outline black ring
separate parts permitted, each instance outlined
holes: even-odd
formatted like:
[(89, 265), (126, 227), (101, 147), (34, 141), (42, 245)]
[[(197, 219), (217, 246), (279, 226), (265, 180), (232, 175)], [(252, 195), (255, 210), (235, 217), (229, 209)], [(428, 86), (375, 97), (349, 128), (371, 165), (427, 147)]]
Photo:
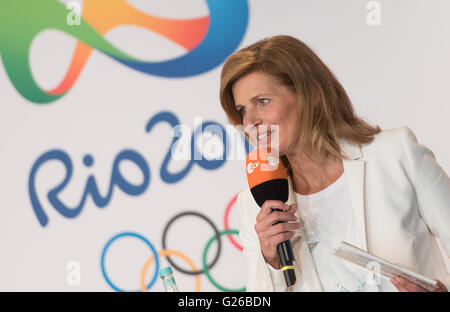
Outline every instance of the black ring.
[[(209, 268), (210, 269), (215, 265), (220, 255), (221, 251), (221, 245), (220, 232), (214, 224), (209, 218), (202, 214), (197, 212), (191, 211), (187, 211), (178, 214), (171, 218), (165, 227), (163, 231), (162, 242), (163, 249), (168, 249), (166, 246), (166, 238), (168, 229), (171, 224), (177, 219), (183, 216), (190, 215), (196, 216), (201, 218), (205, 220), (206, 222), (210, 224), (216, 234), (218, 243), (218, 248), (217, 253)], [(183, 273), (190, 275), (196, 275), (204, 273), (204, 270), (192, 271), (188, 271), (180, 268), (171, 260), (169, 256), (165, 257), (171, 265), (177, 270)]]

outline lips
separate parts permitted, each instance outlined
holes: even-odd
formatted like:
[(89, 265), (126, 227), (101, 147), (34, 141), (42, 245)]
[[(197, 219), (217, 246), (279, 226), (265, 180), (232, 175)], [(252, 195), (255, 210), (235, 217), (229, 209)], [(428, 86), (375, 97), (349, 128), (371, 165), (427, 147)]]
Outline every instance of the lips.
[(250, 142), (254, 142), (251, 144), (260, 145), (268, 145), (271, 140), (273, 133), (277, 131), (276, 127), (275, 129), (270, 125), (259, 125), (258, 127), (252, 126), (248, 126), (243, 130), (248, 134)]
[(265, 131), (267, 132), (258, 133), (257, 136), (256, 135), (258, 145), (267, 145), (270, 143), (271, 139), (271, 137), (273, 133), (272, 131)]
[(269, 136), (270, 136), (270, 132), (265, 132), (267, 133), (259, 134), (257, 137), (258, 141), (259, 141), (263, 140)]

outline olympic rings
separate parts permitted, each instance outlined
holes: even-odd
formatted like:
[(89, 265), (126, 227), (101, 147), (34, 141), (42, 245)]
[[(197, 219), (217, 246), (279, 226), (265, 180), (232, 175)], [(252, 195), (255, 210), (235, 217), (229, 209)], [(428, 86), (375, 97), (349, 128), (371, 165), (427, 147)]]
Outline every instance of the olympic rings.
[[(215, 237), (219, 237), (218, 242), (218, 246), (217, 253), (210, 267), (211, 269), (216, 263), (220, 255), (221, 251), (221, 245), (220, 234), (218, 229), (210, 219), (204, 215), (200, 213), (192, 211), (187, 211), (178, 214), (171, 218), (165, 227), (163, 231), (162, 242), (163, 249), (167, 249), (166, 244), (166, 240), (167, 232), (169, 227), (174, 221), (183, 216), (190, 215), (197, 216), (203, 219), (209, 223), (213, 229), (215, 233)], [(195, 275), (204, 273), (204, 270), (196, 271), (187, 271), (183, 269), (178, 266), (171, 260), (169, 256), (167, 256), (167, 260), (174, 268), (183, 273), (190, 275)]]
[[(207, 254), (209, 248), (213, 241), (217, 239), (217, 236), (213, 236), (208, 242), (204, 250), (203, 255), (203, 265), (204, 271), (206, 275), (212, 284), (217, 288), (225, 292), (242, 292), (246, 290), (246, 288), (245, 287), (238, 289), (229, 289), (222, 286), (215, 281), (213, 279), (210, 274), (209, 269), (206, 262)], [(220, 232), (220, 235), (231, 234), (238, 234), (240, 233), (236, 230), (225, 230)]]
[[(214, 281), (210, 273), (210, 269), (216, 264), (221, 253), (221, 236), (226, 235), (235, 247), (242, 251), (244, 249), (233, 238), (230, 234), (239, 234), (238, 230), (229, 229), (228, 220), (230, 211), (236, 202), (238, 195), (235, 195), (227, 205), (224, 217), (225, 230), (220, 232), (211, 220), (203, 214), (192, 211), (186, 211), (178, 214), (171, 218), (163, 230), (162, 241), (163, 249), (157, 252), (155, 248), (151, 242), (141, 235), (133, 232), (126, 232), (114, 235), (105, 245), (101, 255), (101, 268), (103, 276), (110, 287), (117, 292), (127, 291), (116, 286), (109, 278), (106, 272), (105, 265), (106, 252), (109, 246), (120, 237), (129, 236), (137, 238), (144, 242), (151, 250), (153, 255), (148, 258), (141, 271), (140, 278), (140, 289), (133, 291), (137, 292), (140, 291), (144, 292), (151, 288), (157, 280), (160, 265), (159, 256), (166, 256), (168, 261), (176, 270), (189, 275), (195, 275), (196, 283), (195, 291), (200, 292), (201, 284), (200, 274), (205, 273), (210, 282), (218, 289), (224, 291), (245, 291), (246, 287), (239, 289), (229, 289), (221, 285)], [(186, 215), (190, 215), (199, 217), (205, 220), (213, 229), (215, 234), (207, 243), (203, 253), (202, 264), (203, 270), (199, 270), (190, 258), (180, 252), (166, 248), (166, 240), (168, 230), (171, 224), (179, 218)], [(214, 239), (218, 241), (218, 246), (217, 253), (211, 264), (207, 266), (207, 253)], [(192, 271), (187, 271), (180, 268), (171, 260), (169, 256), (176, 256), (182, 259), (191, 267)], [(153, 261), (155, 261), (155, 270), (152, 278), (148, 285), (145, 285), (145, 276), (149, 268)]]
[[(121, 237), (128, 236), (135, 237), (141, 240), (147, 244), (150, 248), (156, 259), (155, 263), (156, 267), (155, 268), (155, 272), (153, 277), (149, 284), (147, 285), (147, 289), (151, 288), (155, 282), (158, 274), (160, 264), (159, 263), (158, 255), (153, 245), (144, 237), (138, 234), (130, 232), (126, 232), (124, 233), (118, 234), (113, 237), (108, 241), (103, 250), (101, 258), (101, 265), (102, 273), (104, 277), (107, 282), (116, 292), (122, 292), (126, 291), (117, 287), (108, 277), (104, 266), (104, 262), (106, 251), (113, 241)], [(134, 291), (139, 293), (139, 290)]]
[[(238, 194), (236, 194), (230, 201), (227, 206), (225, 212), (224, 220), (224, 224), (225, 230), (228, 230), (229, 229), (228, 220), (229, 214), (231, 209), (235, 203), (237, 199)], [(235, 247), (239, 249), (241, 251), (243, 251), (243, 247), (235, 241), (231, 234), (228, 234), (227, 237)]]
[[(157, 254), (160, 256), (166, 256), (170, 255), (177, 256), (181, 258), (187, 262), (191, 267), (193, 271), (197, 271), (197, 268), (191, 259), (189, 258), (185, 255), (177, 251), (173, 250), (162, 250)], [(149, 266), (153, 262), (154, 258), (152, 255), (146, 262), (142, 270), (140, 279), (141, 285), (141, 291), (143, 292), (147, 292), (147, 288), (145, 284), (145, 276)], [(201, 284), (200, 274), (195, 276), (196, 282), (196, 286), (195, 290), (196, 292), (200, 292)]]

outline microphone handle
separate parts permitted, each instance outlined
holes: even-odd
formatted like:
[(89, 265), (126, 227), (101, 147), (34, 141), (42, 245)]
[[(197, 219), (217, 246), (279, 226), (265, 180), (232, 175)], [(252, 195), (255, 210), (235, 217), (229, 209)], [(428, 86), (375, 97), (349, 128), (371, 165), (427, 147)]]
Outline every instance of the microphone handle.
[(280, 255), (281, 268), (283, 272), (287, 286), (289, 287), (293, 285), (295, 285), (296, 281), (295, 270), (294, 272), (293, 261), (295, 260), (293, 254), (291, 242), (288, 240), (281, 243), (277, 246), (279, 257)]
[[(296, 281), (295, 270), (294, 272), (293, 261), (295, 260), (290, 239), (278, 244), (277, 248), (280, 259), (281, 264), (281, 268), (283, 272), (287, 286), (289, 287), (295, 285)], [(280, 209), (274, 209), (271, 211), (283, 211)], [(283, 223), (285, 221), (281, 221), (274, 224)]]

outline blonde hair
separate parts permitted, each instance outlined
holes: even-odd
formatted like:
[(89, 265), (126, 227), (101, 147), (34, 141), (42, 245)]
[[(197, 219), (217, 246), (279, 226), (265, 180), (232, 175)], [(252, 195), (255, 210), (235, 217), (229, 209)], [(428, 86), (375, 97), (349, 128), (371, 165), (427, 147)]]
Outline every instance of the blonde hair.
[[(230, 122), (234, 125), (242, 125), (242, 114), (236, 110), (232, 90), (233, 84), (240, 78), (252, 72), (258, 71), (267, 74), (276, 82), (286, 87), (298, 97), (298, 110), (296, 128), (296, 134), (301, 146), (312, 156), (331, 154), (341, 159), (348, 158), (343, 153), (338, 142), (340, 138), (362, 144), (371, 143), (375, 135), (381, 131), (380, 126), (373, 127), (356, 115), (347, 93), (328, 67), (321, 60), (308, 46), (299, 40), (290, 36), (280, 35), (261, 40), (232, 54), (226, 61), (221, 71), (220, 90), (220, 102)], [(290, 167), (286, 157), (282, 156), (282, 160), (289, 169)]]

